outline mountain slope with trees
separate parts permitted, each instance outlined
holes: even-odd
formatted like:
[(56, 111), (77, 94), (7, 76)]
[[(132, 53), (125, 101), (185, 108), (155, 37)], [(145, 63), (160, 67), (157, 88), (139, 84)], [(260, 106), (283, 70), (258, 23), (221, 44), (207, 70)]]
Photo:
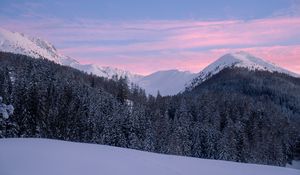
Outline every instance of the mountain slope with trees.
[(300, 135), (299, 131), (300, 125), (300, 79), (283, 74), (263, 71), (252, 71), (242, 68), (228, 68), (221, 71), (193, 89), (174, 96), (162, 97), (159, 93), (156, 97), (146, 96), (144, 91), (135, 85), (128, 86), (127, 79), (120, 77), (108, 79), (90, 75), (72, 68), (59, 65), (45, 59), (36, 59), (22, 55), (0, 52), (0, 94), (3, 98), (3, 103), (14, 105), (14, 114), (0, 124), (1, 137), (39, 137), (91, 143), (96, 143), (168, 154), (191, 156), (195, 157), (284, 166), (289, 161), (295, 157)]

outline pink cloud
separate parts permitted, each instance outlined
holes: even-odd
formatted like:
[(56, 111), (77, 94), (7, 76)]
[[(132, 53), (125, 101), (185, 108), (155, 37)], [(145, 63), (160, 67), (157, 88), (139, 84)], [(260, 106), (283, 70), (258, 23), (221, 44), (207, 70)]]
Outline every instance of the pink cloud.
[[(59, 50), (65, 54), (73, 57), (84, 63), (95, 63), (101, 65), (105, 65), (114, 66), (143, 74), (147, 74), (158, 70), (179, 68), (181, 70), (189, 70), (194, 72), (198, 72), (210, 63), (222, 55), (228, 52), (240, 50), (244, 50), (269, 60), (292, 71), (300, 73), (300, 17), (278, 17), (246, 21), (240, 20), (210, 21), (182, 20), (117, 21), (115, 22), (82, 19), (78, 19), (73, 21), (64, 21), (54, 18), (46, 19), (36, 22), (5, 20), (0, 18), (0, 22), (3, 26), (15, 31), (22, 31), (36, 36), (41, 36), (51, 41), (56, 45), (62, 45)], [(100, 40), (118, 41), (123, 40), (140, 40), (140, 42), (131, 42), (120, 44), (117, 42), (113, 44), (94, 44)], [(69, 45), (67, 43), (77, 43), (81, 43)]]
[[(114, 39), (148, 39), (155, 38), (156, 40), (150, 42), (134, 43), (130, 43), (126, 45), (103, 45), (99, 46), (95, 45), (86, 45), (74, 47), (74, 50), (80, 50), (84, 52), (116, 52), (121, 53), (140, 51), (149, 51), (175, 49), (184, 49), (219, 46), (223, 46), (227, 47), (231, 46), (248, 45), (270, 45), (295, 39), (295, 37), (300, 36), (300, 18), (276, 18), (274, 19), (269, 19), (246, 21), (235, 21), (207, 22), (203, 23), (196, 21), (174, 21), (162, 23), (161, 21), (146, 23), (148, 22), (134, 22), (126, 24), (120, 24), (108, 25), (104, 28), (80, 29), (83, 35), (67, 36), (63, 39), (76, 41), (81, 40)], [(63, 50), (72, 50), (70, 47)]]
[[(23, 24), (18, 21), (5, 22), (7, 27), (16, 30), (21, 29), (31, 33), (36, 31), (40, 28), (43, 35), (61, 42), (68, 41), (88, 41), (108, 39), (142, 39), (157, 38), (157, 42), (143, 45), (151, 50), (159, 48), (182, 48), (199, 47), (215, 45), (231, 44), (257, 44), (280, 41), (283, 39), (288, 39), (300, 35), (300, 17), (293, 18), (273, 18), (245, 21), (238, 20), (220, 21), (196, 21), (190, 20), (160, 21), (138, 21), (116, 22), (89, 20), (81, 19), (73, 21), (63, 21), (54, 18), (46, 19), (40, 22), (34, 23), (23, 22)], [(127, 47), (134, 47), (137, 45), (133, 44)], [(155, 48), (149, 48), (151, 46)]]

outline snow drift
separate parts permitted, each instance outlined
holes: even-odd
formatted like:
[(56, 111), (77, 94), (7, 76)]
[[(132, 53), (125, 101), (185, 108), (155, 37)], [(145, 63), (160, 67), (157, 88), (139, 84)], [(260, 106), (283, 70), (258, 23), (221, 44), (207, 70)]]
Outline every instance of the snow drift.
[(195, 158), (175, 156), (165, 155), (115, 147), (91, 144), (75, 143), (62, 141), (43, 139), (0, 139), (0, 174), (3, 175), (97, 175), (101, 174), (108, 175), (172, 175), (199, 175), (199, 174), (214, 175), (299, 175), (300, 171), (293, 169), (279, 167), (238, 163), (225, 161), (209, 160)]

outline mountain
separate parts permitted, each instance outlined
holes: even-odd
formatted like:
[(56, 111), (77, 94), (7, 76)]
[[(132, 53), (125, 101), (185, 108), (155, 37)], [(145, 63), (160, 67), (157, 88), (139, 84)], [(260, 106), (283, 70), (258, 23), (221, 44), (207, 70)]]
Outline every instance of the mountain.
[(56, 48), (51, 44), (50, 43), (38, 38), (33, 38), (21, 33), (13, 32), (0, 28), (0, 50), (4, 52), (8, 52), (25, 55), (37, 58), (41, 58), (40, 57), (48, 59), (57, 63), (61, 64), (61, 62), (65, 57), (57, 52)]
[(188, 157), (172, 156), (139, 151), (102, 145), (68, 142), (57, 140), (24, 138), (22, 139), (4, 139), (0, 140), (0, 174), (21, 175), (54, 175), (97, 175), (101, 174), (120, 175), (172, 175), (176, 174), (181, 175), (185, 174), (192, 175), (206, 174), (213, 175), (248, 175), (259, 174), (264, 175), (268, 174), (277, 175), (299, 175), (300, 171), (295, 169), (280, 167), (262, 165), (238, 163), (226, 161), (222, 161), (199, 159)]
[(82, 71), (103, 77), (110, 78), (114, 75), (121, 77), (127, 76), (130, 82), (134, 82), (141, 78), (142, 76), (135, 74), (133, 74), (128, 71), (121, 70), (116, 68), (98, 66), (93, 64), (81, 64), (76, 60), (62, 54), (58, 52), (56, 48), (51, 43), (40, 38), (33, 37), (20, 33), (16, 32), (12, 32), (2, 28), (0, 28), (0, 51), (26, 55), (36, 58), (42, 58), (47, 59), (59, 64), (72, 67)]
[(231, 53), (224, 55), (197, 74), (196, 78), (192, 80), (187, 89), (191, 89), (200, 84), (214, 75), (215, 75), (225, 68), (245, 68), (252, 71), (258, 71), (256, 70), (262, 71), (275, 72), (282, 73), (295, 77), (299, 77), (299, 75), (282, 68), (276, 65), (261, 58), (256, 57), (248, 53), (243, 51), (238, 51), (240, 52)]
[(282, 73), (294, 77), (299, 77), (299, 75), (278, 66), (268, 61), (261, 58), (255, 56), (243, 51), (238, 51), (240, 52), (230, 53), (225, 55), (221, 57), (198, 73), (193, 73), (186, 71), (171, 70), (161, 71), (155, 72), (149, 75), (143, 77), (139, 79), (135, 83), (146, 90), (147, 93), (156, 96), (158, 91), (164, 96), (169, 95), (175, 95), (182, 92), (186, 89), (192, 89), (196, 86), (215, 75), (221, 71), (226, 68), (245, 68), (251, 71), (267, 71), (272, 73), (275, 72)]
[(145, 89), (148, 94), (156, 95), (159, 90), (161, 95), (175, 95), (180, 92), (182, 92), (186, 89), (192, 89), (206, 80), (210, 78), (226, 68), (245, 68), (251, 71), (263, 71), (283, 73), (295, 77), (299, 77), (299, 75), (282, 68), (270, 62), (252, 55), (248, 53), (243, 51), (238, 51), (240, 52), (231, 53), (224, 55), (201, 71), (199, 73), (195, 74), (187, 71), (183, 72), (176, 70), (159, 71), (149, 75), (143, 77), (136, 82), (139, 86)]
[(184, 90), (186, 84), (194, 78), (196, 74), (186, 71), (171, 70), (168, 70), (164, 71), (159, 71), (143, 77), (136, 83), (141, 87), (144, 88), (146, 92), (152, 95), (157, 95), (158, 91), (159, 91), (161, 95), (165, 96), (166, 95), (175, 95), (180, 92)]

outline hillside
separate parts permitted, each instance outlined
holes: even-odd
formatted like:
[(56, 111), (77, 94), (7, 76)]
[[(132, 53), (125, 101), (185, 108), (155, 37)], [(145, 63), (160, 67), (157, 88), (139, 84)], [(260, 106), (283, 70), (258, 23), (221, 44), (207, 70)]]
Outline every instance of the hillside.
[(299, 79), (283, 74), (266, 71), (250, 71), (244, 68), (223, 70), (192, 90), (175, 96), (165, 97), (147, 97), (144, 91), (137, 87), (130, 88), (124, 79), (111, 80), (87, 74), (78, 70), (41, 59), (36, 59), (22, 55), (0, 53), (0, 92), (4, 104), (12, 104), (15, 110), (13, 115), (8, 120), (0, 120), (0, 137), (38, 137), (80, 142), (94, 143), (129, 148), (167, 154), (250, 163), (284, 166), (296, 157), (299, 137), (300, 116)]

